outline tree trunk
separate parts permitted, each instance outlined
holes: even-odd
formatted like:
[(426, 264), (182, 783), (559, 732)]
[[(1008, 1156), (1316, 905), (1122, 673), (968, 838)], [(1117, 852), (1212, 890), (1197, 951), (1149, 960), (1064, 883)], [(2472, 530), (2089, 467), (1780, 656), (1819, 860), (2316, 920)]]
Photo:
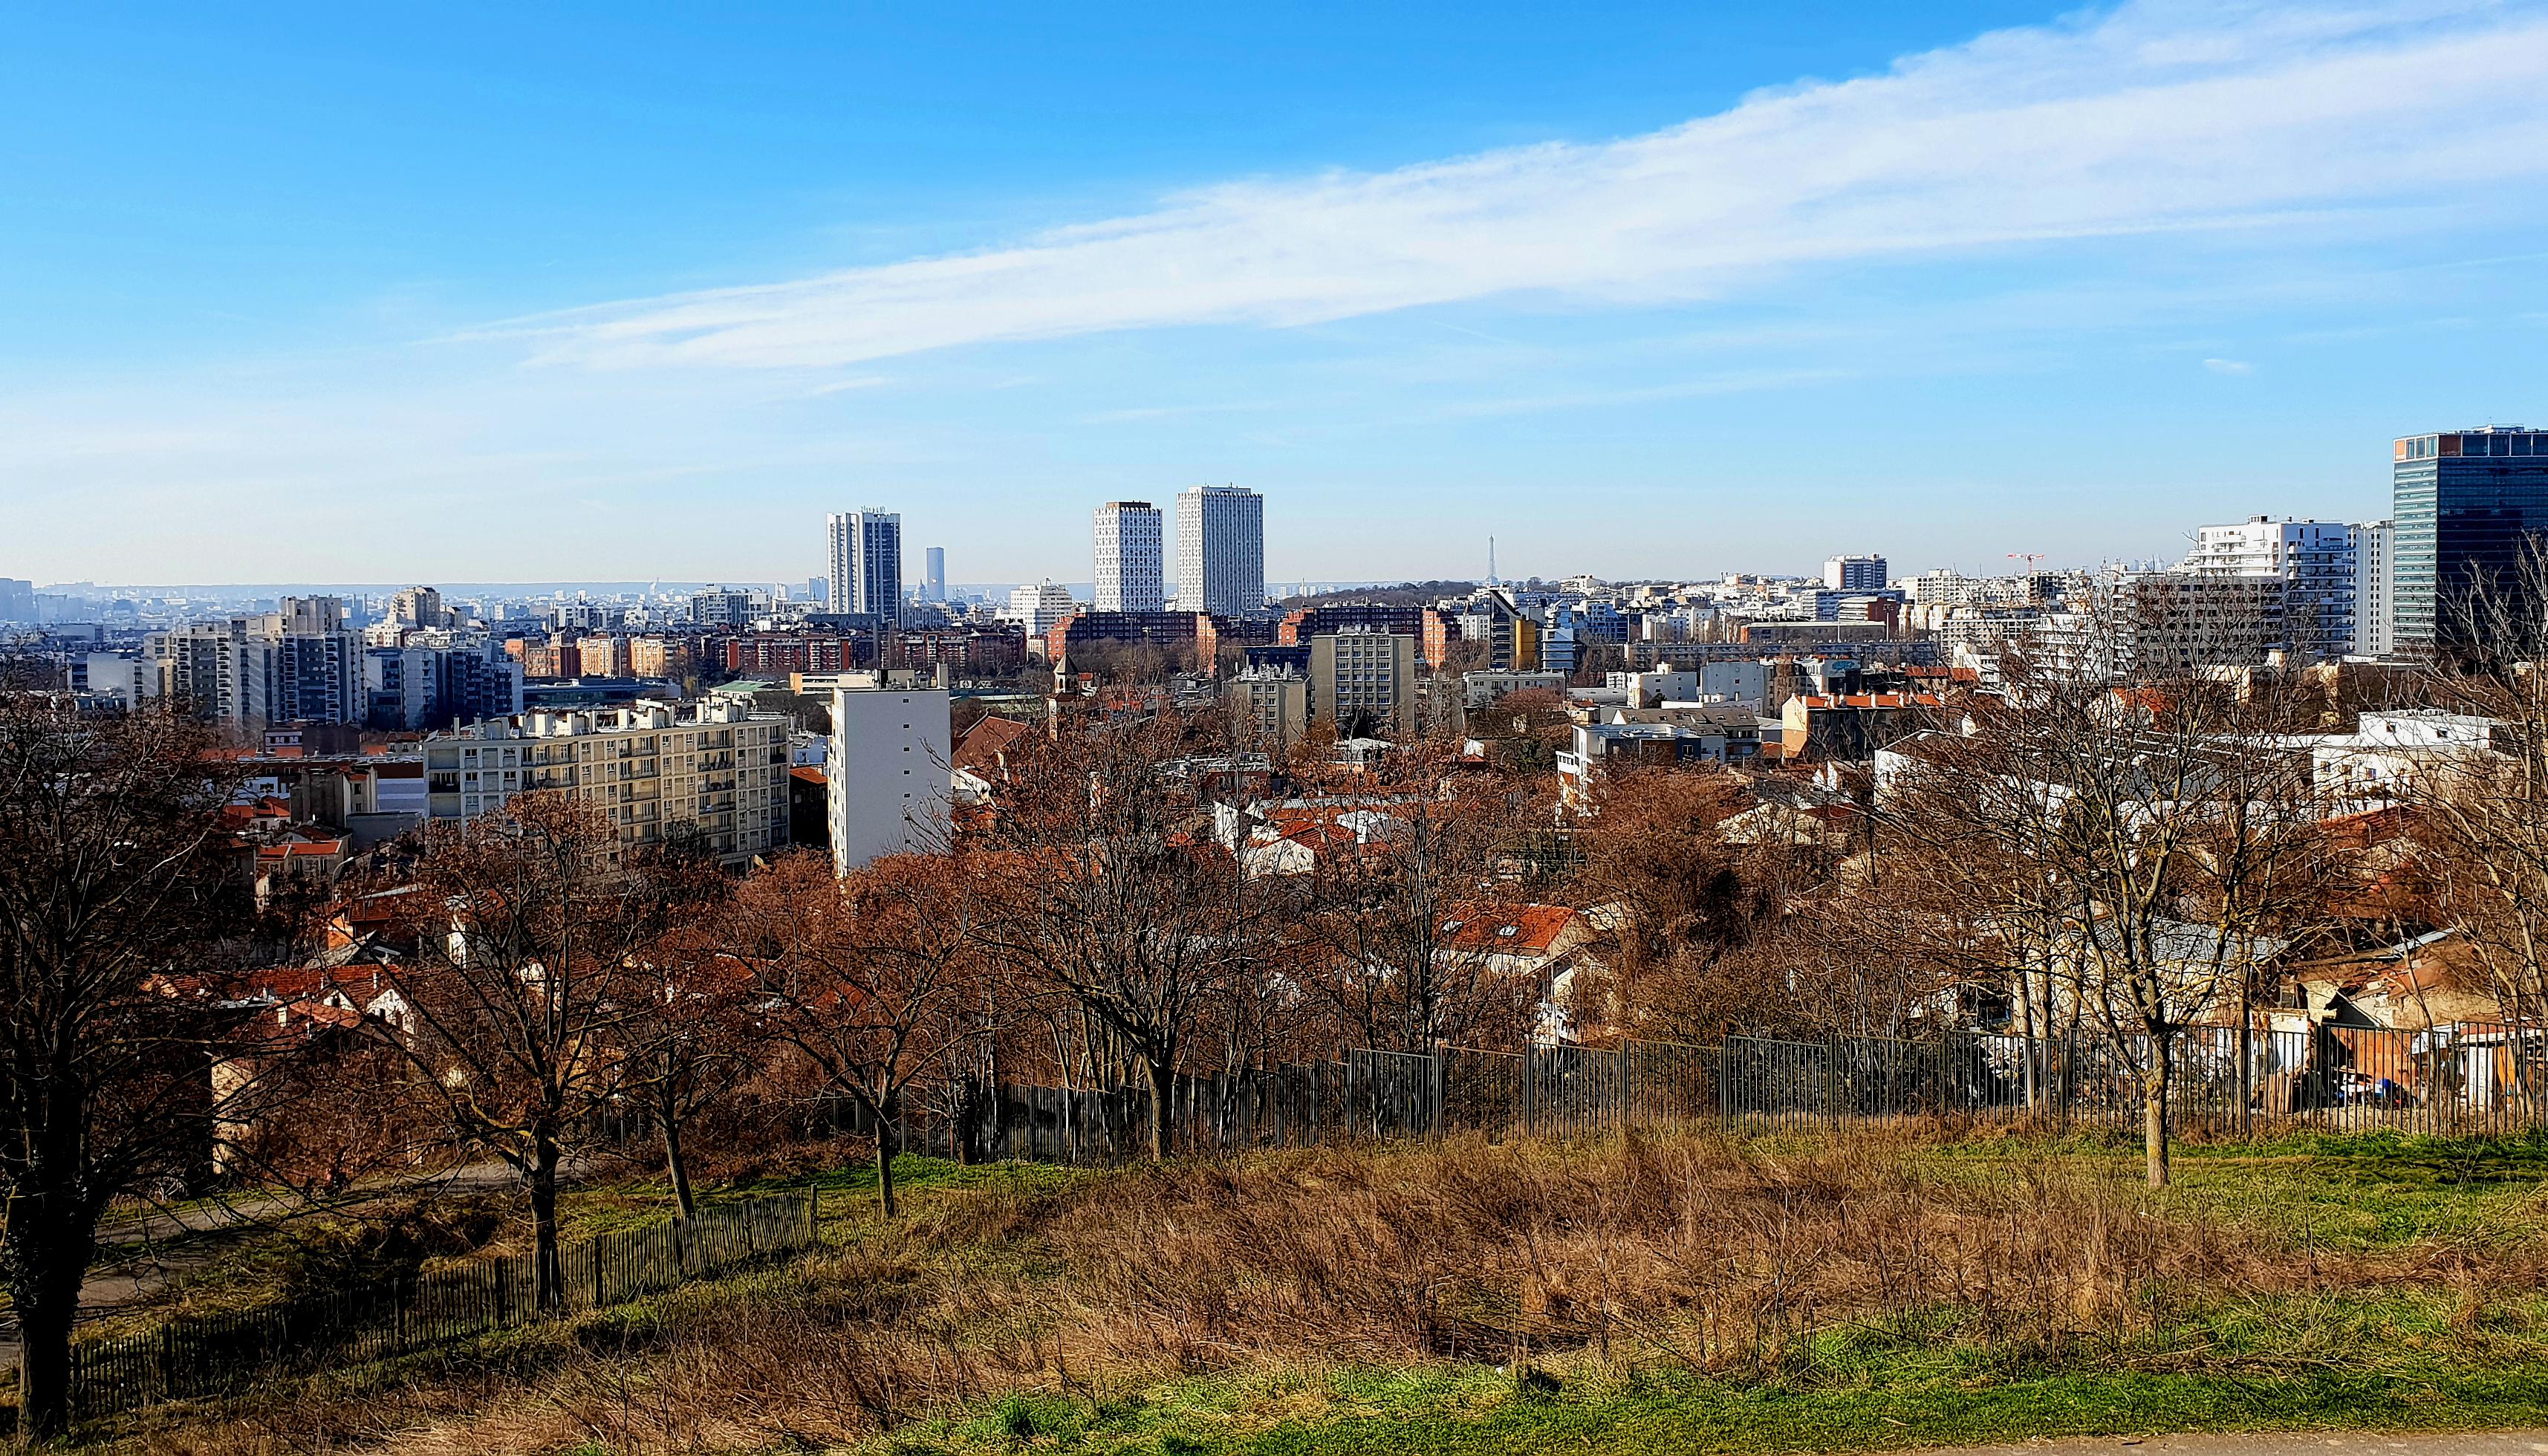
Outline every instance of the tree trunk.
[(669, 1115), (660, 1117), (668, 1173), (672, 1183), (679, 1217), (687, 1221), (695, 1216), (695, 1201), (687, 1170), (681, 1122), (678, 1118)]
[(889, 1094), (876, 1104), (875, 1152), (880, 1208), (887, 1219), (897, 1216), (897, 1206), (892, 1176), (892, 1162), (898, 1141), (900, 1102), (898, 1096)]
[(8, 1235), (9, 1284), (20, 1331), (20, 1412), (23, 1430), (42, 1441), (66, 1432), (72, 1415), (69, 1348), (83, 1277), (92, 1252), (94, 1227), (42, 1206), (47, 1200), (21, 1198), (11, 1215)]
[(555, 1136), (544, 1131), (535, 1135), (530, 1189), (535, 1237), (535, 1306), (545, 1313), (563, 1309), (564, 1285), (557, 1213), (559, 1147)]
[(1152, 1093), (1150, 1111), (1150, 1151), (1154, 1160), (1165, 1160), (1170, 1156), (1172, 1144), (1171, 1103), (1174, 1093), (1175, 1074), (1173, 1061), (1167, 1058), (1151, 1059), (1147, 1064)]
[(2039, 1111), (2041, 1103), (2041, 1056), (2031, 971), (2021, 963), (2017, 976), (2017, 1012), (2023, 1039), (2023, 1097), (2025, 1106), (2030, 1112)]
[(2144, 1084), (2144, 1143), (2147, 1183), (2151, 1189), (2165, 1188), (2170, 1178), (2169, 1098), (2172, 1069), (2168, 1043), (2153, 1036), (2152, 1065)]

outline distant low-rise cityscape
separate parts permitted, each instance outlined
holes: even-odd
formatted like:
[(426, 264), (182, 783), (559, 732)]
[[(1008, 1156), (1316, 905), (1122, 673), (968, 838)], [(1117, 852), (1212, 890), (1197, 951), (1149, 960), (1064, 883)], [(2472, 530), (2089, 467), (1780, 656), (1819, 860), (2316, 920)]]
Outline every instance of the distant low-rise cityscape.
[[(2003, 574), (1898, 573), (1880, 551), (1840, 550), (1813, 577), (1735, 571), (1700, 580), (1539, 579), (1269, 594), (1264, 570), (1264, 496), (1234, 485), (1195, 486), (1176, 495), (1173, 543), (1161, 508), (1129, 499), (1094, 505), (1086, 600), (1051, 579), (1002, 589), (950, 587), (947, 548), (928, 545), (907, 577), (902, 514), (889, 508), (845, 509), (823, 521), (822, 575), (803, 584), (360, 590), (263, 595), (255, 588), (149, 590), (0, 580), (0, 629), (13, 656), (47, 663), (59, 688), (104, 702), (179, 698), (277, 762), (273, 786), (336, 808), (319, 820), (370, 842), (426, 821), (484, 814), (534, 783), (562, 738), (583, 753), (636, 743), (643, 767), (608, 778), (611, 813), (634, 843), (676, 821), (708, 823), (719, 854), (746, 858), (789, 839), (789, 769), (826, 795), (795, 815), (796, 835), (838, 844), (845, 864), (891, 846), (904, 813), (901, 716), (840, 712), (835, 692), (931, 693), (996, 713), (1128, 683), (1225, 708), (1277, 758), (1315, 736), (1371, 751), (1423, 735), (1466, 734), (1469, 715), (1530, 691), (1575, 704), (1573, 740), (1553, 762), (1570, 798), (1613, 763), (1866, 760), (1951, 682), (1989, 686), (2012, 648), (2086, 675), (2400, 663), (2452, 641), (2452, 600), (2479, 583), (2510, 583), (2520, 545), (2548, 531), (2548, 431), (2491, 424), (2395, 440), (2393, 515), (2373, 521), (2269, 518), (2191, 523), (2182, 560), (2055, 571), (2020, 555)], [(890, 785), (840, 768), (888, 749), (898, 760)], [(956, 790), (940, 780), (913, 802), (934, 823)]]

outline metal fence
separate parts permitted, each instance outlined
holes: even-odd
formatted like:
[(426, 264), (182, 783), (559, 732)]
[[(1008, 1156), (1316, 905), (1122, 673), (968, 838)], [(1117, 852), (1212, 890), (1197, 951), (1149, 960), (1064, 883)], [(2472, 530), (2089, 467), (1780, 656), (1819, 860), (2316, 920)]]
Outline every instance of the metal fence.
[[(146, 1329), (75, 1340), (71, 1350), (73, 1409), (88, 1417), (164, 1401), (230, 1393), (267, 1374), (304, 1370), (318, 1360), (340, 1363), (391, 1357), (539, 1320), (533, 1253), (476, 1257), (455, 1266), (241, 1313), (175, 1317)], [(603, 1308), (674, 1287), (687, 1280), (814, 1245), (817, 1206), (811, 1198), (788, 1196), (710, 1206), (695, 1217), (610, 1232), (560, 1247), (565, 1311)]]
[[(2029, 1123), (2051, 1131), (2139, 1125), (2152, 1055), (2148, 1041), (2072, 1033), (2055, 1039), (1951, 1032), (1922, 1039), (1730, 1037), (1713, 1046), (1630, 1041), (1607, 1048), (1546, 1044), (1514, 1051), (1452, 1047), (1429, 1055), (1356, 1049), (1337, 1060), (1173, 1079), (1165, 1122), (1170, 1150), (1190, 1153), (1369, 1142), (1460, 1131), (1565, 1137), (1696, 1124), (1743, 1132), (1829, 1132), (1888, 1123)], [(2169, 1038), (2170, 1112), (2178, 1131), (2199, 1136), (2251, 1136), (2314, 1128), (2454, 1135), (2524, 1133), (2548, 1125), (2548, 1029), (2510, 1024), (2464, 1024), (2422, 1033), (2323, 1025), (2293, 1031), (2188, 1028)], [(144, 1331), (79, 1340), (74, 1346), (74, 1400), (84, 1414), (226, 1391), (316, 1357), (358, 1361), (408, 1352), (536, 1320), (532, 1257), (525, 1252), (237, 1316), (181, 1317)], [(601, 1235), (561, 1250), (568, 1309), (604, 1307), (760, 1257), (810, 1247), (816, 1234), (812, 1200), (789, 1197), (711, 1207), (696, 1218)], [(1071, 1163), (1135, 1160), (1150, 1152), (1150, 1087), (1002, 1087), (965, 1122), (920, 1110), (904, 1122), (897, 1143), (908, 1150)]]
[[(1729, 1037), (1714, 1046), (1630, 1041), (1607, 1048), (1546, 1044), (1515, 1051), (1452, 1047), (1431, 1055), (1356, 1050), (1334, 1061), (1176, 1079), (1167, 1122), (1171, 1151), (1206, 1152), (1354, 1142), (1462, 1130), (1566, 1137), (1698, 1122), (1746, 1132), (1804, 1132), (1911, 1120), (1951, 1127), (2024, 1122), (2053, 1131), (2139, 1126), (2152, 1056), (2147, 1038), (2119, 1039), (2078, 1029), (2056, 1039), (1956, 1032), (1916, 1039)], [(2298, 1031), (2186, 1028), (2168, 1039), (2172, 1126), (2193, 1137), (2240, 1137), (2309, 1128), (2496, 1135), (2548, 1126), (2548, 1029), (2466, 1023), (2426, 1033), (2323, 1026)], [(969, 1130), (916, 1116), (904, 1147), (1070, 1163), (1144, 1157), (1151, 1150), (1148, 1087), (1090, 1089), (1008, 1086)]]

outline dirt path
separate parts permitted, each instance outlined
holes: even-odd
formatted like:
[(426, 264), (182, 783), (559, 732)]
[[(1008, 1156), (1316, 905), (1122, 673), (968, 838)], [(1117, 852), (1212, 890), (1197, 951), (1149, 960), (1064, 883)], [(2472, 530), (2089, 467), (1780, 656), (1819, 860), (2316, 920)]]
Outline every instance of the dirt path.
[[(79, 1320), (95, 1320), (156, 1294), (172, 1281), (215, 1257), (219, 1251), (205, 1235), (338, 1209), (352, 1208), (384, 1197), (497, 1191), (518, 1185), (518, 1175), (505, 1164), (492, 1162), (462, 1166), (389, 1187), (360, 1188), (315, 1202), (297, 1195), (257, 1192), (224, 1200), (201, 1200), (175, 1208), (154, 1208), (111, 1221), (99, 1229), (99, 1248), (82, 1285)], [(14, 1313), (0, 1305), (0, 1367), (13, 1366), (19, 1354)]]

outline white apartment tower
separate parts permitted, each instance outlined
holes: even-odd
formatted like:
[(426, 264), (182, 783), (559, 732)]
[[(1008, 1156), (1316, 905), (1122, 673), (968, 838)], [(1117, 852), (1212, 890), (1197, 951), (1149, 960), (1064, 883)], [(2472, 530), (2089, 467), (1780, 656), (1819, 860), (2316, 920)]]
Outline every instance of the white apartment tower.
[(1099, 506), (1094, 513), (1094, 609), (1100, 611), (1156, 611), (1164, 609), (1163, 531), (1161, 512), (1146, 501), (1112, 501)]
[(889, 621), (899, 620), (902, 601), (900, 519), (897, 512), (870, 509), (830, 514), (827, 519), (829, 542), (829, 606), (833, 612), (871, 614)]
[(944, 603), (948, 600), (945, 548), (940, 546), (925, 547), (924, 564), (923, 601), (933, 603)]
[(1008, 606), (995, 614), (999, 620), (1020, 625), (1031, 640), (1043, 637), (1053, 626), (1068, 619), (1078, 611), (1078, 604), (1067, 590), (1048, 581), (1032, 586), (1022, 585), (1012, 589)]
[(950, 695), (946, 690), (902, 690), (886, 688), (835, 688), (832, 706), (833, 734), (827, 762), (827, 814), (836, 872), (844, 874), (887, 854), (943, 852), (947, 846), (953, 797)]
[(2392, 565), (2395, 532), (2393, 522), (2385, 520), (2352, 526), (2354, 549), (2354, 604), (2355, 626), (2352, 652), (2359, 656), (2386, 657), (2397, 651)]
[(1251, 617), (1264, 611), (1263, 500), (1256, 492), (1233, 486), (1202, 486), (1181, 493), (1178, 499), (1177, 610)]

